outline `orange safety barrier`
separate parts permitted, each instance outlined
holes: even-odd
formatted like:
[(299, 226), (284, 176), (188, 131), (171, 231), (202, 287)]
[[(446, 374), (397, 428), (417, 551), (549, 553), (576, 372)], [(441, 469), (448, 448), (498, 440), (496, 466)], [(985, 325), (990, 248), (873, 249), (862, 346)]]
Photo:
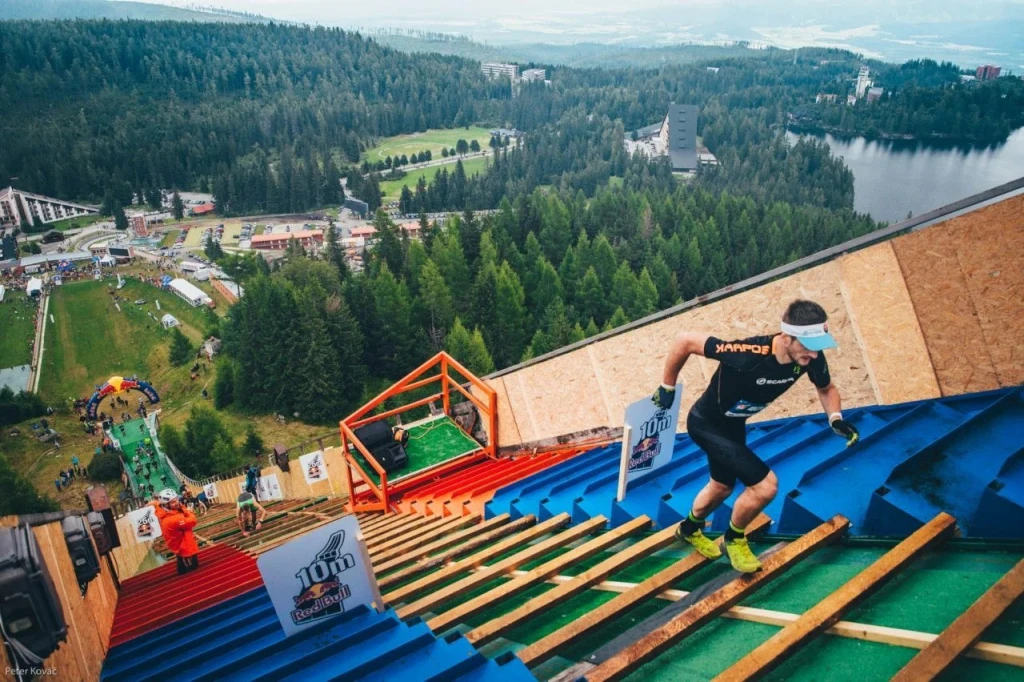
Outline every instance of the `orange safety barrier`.
[[(497, 394), (493, 389), (445, 352), (440, 352), (340, 422), (341, 441), (346, 463), (345, 480), (349, 500), (348, 507), (352, 512), (373, 511), (390, 511), (389, 489), (386, 472), (356, 436), (354, 430), (362, 426), (417, 408), (440, 399), (446, 416), (451, 414), (451, 390), (457, 391), (476, 407), (487, 425), (488, 443), (482, 450), (489, 458), (497, 458)], [(436, 382), (442, 383), (440, 392), (404, 405), (375, 414), (369, 414), (388, 400)], [(379, 485), (375, 483), (351, 451), (350, 444), (360, 453), (379, 478)], [(359, 478), (373, 499), (365, 502), (363, 492), (357, 493), (354, 474)], [(466, 389), (458, 376), (452, 376), (453, 370), (481, 393), (483, 398)], [(436, 367), (440, 372), (425, 378), (420, 377)]]

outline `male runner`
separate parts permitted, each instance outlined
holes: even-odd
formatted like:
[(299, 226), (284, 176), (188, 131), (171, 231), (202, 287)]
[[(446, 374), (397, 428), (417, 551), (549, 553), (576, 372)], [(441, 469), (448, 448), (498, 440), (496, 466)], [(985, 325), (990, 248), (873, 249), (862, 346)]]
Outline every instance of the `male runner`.
[(721, 361), (708, 387), (689, 412), (686, 426), (690, 437), (706, 453), (711, 479), (695, 498), (687, 519), (679, 524), (676, 535), (710, 560), (722, 556), (719, 547), (702, 533), (706, 518), (730, 496), (738, 478), (746, 488), (736, 500), (725, 536), (725, 547), (734, 569), (746, 573), (757, 571), (762, 566), (747, 544), (745, 528), (775, 497), (778, 485), (776, 475), (746, 444), (745, 420), (758, 413), (792, 386), (805, 373), (817, 388), (820, 401), (833, 431), (852, 445), (860, 438), (856, 428), (842, 418), (840, 392), (831, 380), (823, 351), (837, 346), (828, 330), (827, 315), (821, 306), (811, 301), (796, 300), (789, 305), (782, 319), (781, 333), (726, 342), (703, 333), (683, 332), (677, 337), (665, 361), (663, 381), (651, 400), (663, 410), (672, 405), (677, 377), (686, 360), (694, 354)]
[(249, 537), (248, 527), (251, 523), (255, 532), (262, 529), (262, 523), (266, 515), (266, 510), (258, 502), (254, 494), (248, 491), (241, 492), (237, 499), (237, 503), (236, 518), (243, 537)]

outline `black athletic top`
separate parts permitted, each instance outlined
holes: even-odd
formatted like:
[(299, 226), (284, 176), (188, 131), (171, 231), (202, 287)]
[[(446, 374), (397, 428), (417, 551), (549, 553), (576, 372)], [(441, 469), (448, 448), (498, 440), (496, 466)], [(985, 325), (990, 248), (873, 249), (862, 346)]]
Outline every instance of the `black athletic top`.
[(831, 380), (824, 354), (820, 353), (806, 368), (794, 363), (779, 364), (771, 349), (774, 335), (764, 335), (733, 341), (724, 341), (715, 337), (709, 337), (704, 348), (705, 357), (721, 361), (709, 385), (694, 407), (700, 415), (711, 418), (722, 417), (748, 418), (758, 413), (787, 390), (805, 373), (818, 388), (827, 388)]

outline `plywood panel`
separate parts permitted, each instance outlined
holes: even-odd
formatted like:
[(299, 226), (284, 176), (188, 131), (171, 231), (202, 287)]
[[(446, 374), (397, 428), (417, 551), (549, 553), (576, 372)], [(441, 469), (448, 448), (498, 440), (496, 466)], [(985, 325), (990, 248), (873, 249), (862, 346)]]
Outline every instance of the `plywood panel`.
[(843, 291), (853, 326), (873, 376), (881, 403), (889, 404), (940, 397), (940, 391), (913, 305), (891, 242), (887, 242), (845, 256), (839, 261)]
[(33, 528), (41, 552), (60, 599), (68, 629), (68, 640), (44, 661), (42, 668), (53, 668), (58, 678), (89, 680), (98, 679), (106, 651), (106, 637), (101, 637), (97, 624), (90, 612), (90, 606), (81, 595), (71, 560), (68, 554), (59, 522)]
[[(528, 442), (536, 439), (537, 432), (532, 419), (523, 386), (522, 375), (520, 371), (502, 378), (504, 383), (510, 409), (513, 413), (520, 437), (520, 442)], [(500, 445), (507, 445), (514, 444), (505, 440), (503, 433), (499, 433)]]
[[(1009, 200), (894, 240), (893, 246), (915, 309), (941, 391), (944, 396), (999, 388), (1000, 383), (991, 348), (984, 332), (978, 305), (987, 311), (989, 328), (1000, 324), (1019, 325), (1016, 320), (1008, 320), (998, 315), (998, 307), (984, 301), (986, 288), (980, 282), (979, 266), (1003, 273), (1013, 261), (1013, 257), (993, 252), (981, 242), (983, 230), (978, 229), (978, 225), (993, 225), (1011, 229), (1015, 219), (1019, 223), (1020, 208), (1016, 200)], [(969, 253), (975, 249), (983, 249), (988, 260), (981, 262)], [(1011, 251), (1021, 248), (1006, 244)]]
[(1019, 343), (1024, 336), (1024, 196), (1019, 196), (954, 220), (953, 237), (958, 259), (967, 284), (999, 386), (1007, 387), (1024, 384), (1024, 354)]
[(555, 358), (550, 361), (526, 368), (519, 373), (523, 392), (535, 431), (530, 440), (556, 436), (567, 432), (598, 427), (606, 425), (607, 415), (599, 384), (592, 368), (588, 351), (584, 348)]
[(497, 394), (498, 414), (497, 418), (498, 426), (498, 446), (513, 445), (523, 442), (515, 415), (508, 394), (504, 378), (498, 378), (486, 381)]

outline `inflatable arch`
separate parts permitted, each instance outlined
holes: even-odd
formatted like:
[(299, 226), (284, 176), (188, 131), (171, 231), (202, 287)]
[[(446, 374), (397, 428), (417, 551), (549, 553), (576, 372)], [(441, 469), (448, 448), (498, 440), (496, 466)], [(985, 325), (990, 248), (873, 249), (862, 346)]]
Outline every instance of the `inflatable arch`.
[(137, 390), (147, 397), (152, 405), (159, 402), (160, 398), (156, 391), (149, 383), (140, 380), (136, 377), (126, 378), (116, 376), (111, 378), (102, 386), (98, 386), (86, 405), (86, 414), (90, 420), (96, 420), (98, 408), (104, 398), (130, 390)]

